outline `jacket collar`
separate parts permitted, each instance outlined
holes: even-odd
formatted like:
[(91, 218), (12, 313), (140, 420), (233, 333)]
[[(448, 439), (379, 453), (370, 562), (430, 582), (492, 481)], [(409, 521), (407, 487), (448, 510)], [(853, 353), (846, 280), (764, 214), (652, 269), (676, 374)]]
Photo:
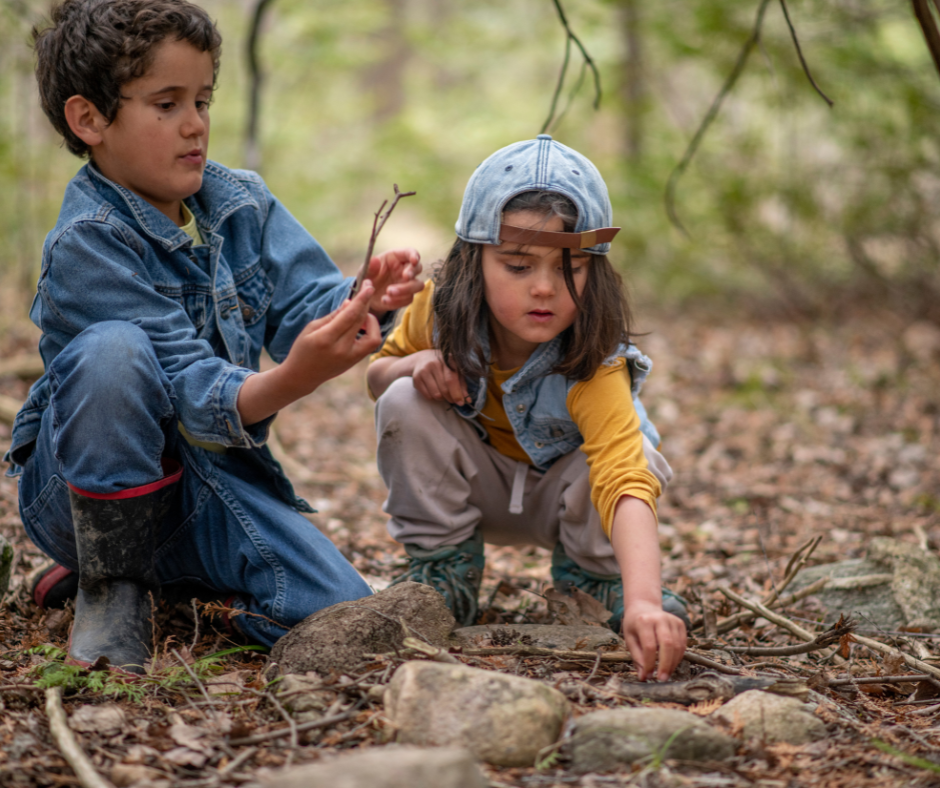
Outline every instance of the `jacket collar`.
[[(227, 170), (214, 162), (208, 161), (204, 171), (202, 185), (198, 192), (185, 200), (187, 206), (195, 216), (200, 227), (212, 232), (235, 210), (247, 205), (259, 209), (258, 204), (246, 187)], [(99, 192), (111, 191), (117, 198), (108, 200), (118, 209), (132, 217), (142, 231), (167, 251), (174, 251), (192, 244), (192, 238), (161, 212), (137, 195), (103, 175), (92, 161), (82, 169)]]

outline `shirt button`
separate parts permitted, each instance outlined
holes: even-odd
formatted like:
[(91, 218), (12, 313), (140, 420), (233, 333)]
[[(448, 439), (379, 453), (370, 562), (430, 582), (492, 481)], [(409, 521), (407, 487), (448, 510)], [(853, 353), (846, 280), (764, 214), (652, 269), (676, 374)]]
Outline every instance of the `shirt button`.
[(225, 309), (221, 311), (221, 318), (226, 320), (229, 319), (229, 309)]
[(540, 449), (544, 447), (544, 443), (540, 442), (541, 441), (537, 441), (533, 444), (536, 448)]
[(244, 306), (242, 309), (242, 315), (244, 320), (247, 321), (253, 316), (254, 312), (252, 308), (248, 306)]
[(526, 406), (521, 403), (516, 406), (516, 411), (520, 413), (521, 413), (525, 412)]
[(557, 428), (553, 428), (552, 433), (553, 437), (560, 437), (564, 434), (561, 428), (555, 427)]

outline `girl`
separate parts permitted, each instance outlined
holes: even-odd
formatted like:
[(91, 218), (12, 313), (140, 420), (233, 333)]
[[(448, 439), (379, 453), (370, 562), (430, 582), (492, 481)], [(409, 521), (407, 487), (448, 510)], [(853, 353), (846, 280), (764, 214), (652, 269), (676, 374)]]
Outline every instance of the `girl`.
[(681, 599), (661, 589), (655, 501), (673, 473), (655, 447), (660, 439), (636, 396), (652, 365), (630, 342), (629, 313), (620, 278), (605, 257), (619, 228), (610, 227), (612, 212), (605, 183), (590, 160), (546, 135), (498, 150), (478, 167), (467, 186), (456, 226), (457, 240), (428, 287), (418, 295), (367, 371), (370, 390), (377, 399), (378, 466), (390, 493), (385, 504), (391, 537), (404, 544), (411, 563), (403, 578), (430, 584), (444, 595), (457, 619), (465, 625), (474, 623), (484, 562), (483, 544), (534, 544), (554, 549), (551, 574), (560, 590), (577, 587), (599, 599), (613, 614), (610, 624), (620, 626), (641, 680), (652, 675), (659, 653), (657, 678), (666, 680), (684, 654), (688, 621)]

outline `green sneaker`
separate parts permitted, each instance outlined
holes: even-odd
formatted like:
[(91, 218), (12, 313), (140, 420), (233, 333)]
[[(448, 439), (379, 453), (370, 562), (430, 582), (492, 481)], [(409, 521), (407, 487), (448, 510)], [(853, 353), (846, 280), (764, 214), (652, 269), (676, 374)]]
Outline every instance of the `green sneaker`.
[(474, 537), (460, 544), (429, 550), (422, 549), (412, 544), (403, 544), (411, 560), (405, 573), (394, 580), (391, 585), (406, 581), (412, 581), (428, 585), (440, 593), (460, 626), (470, 626), (476, 623), (478, 612), (478, 599), (485, 563), (482, 537), (478, 530)]
[[(560, 541), (555, 547), (552, 558), (551, 576), (556, 587), (565, 594), (574, 586), (595, 598), (613, 614), (606, 624), (616, 632), (619, 632), (624, 612), (622, 579), (619, 574), (607, 575), (591, 572), (581, 567), (568, 557)], [(691, 622), (686, 609), (688, 604), (682, 597), (662, 587), (662, 602), (663, 610), (678, 617), (684, 622), (687, 633), (691, 631)]]

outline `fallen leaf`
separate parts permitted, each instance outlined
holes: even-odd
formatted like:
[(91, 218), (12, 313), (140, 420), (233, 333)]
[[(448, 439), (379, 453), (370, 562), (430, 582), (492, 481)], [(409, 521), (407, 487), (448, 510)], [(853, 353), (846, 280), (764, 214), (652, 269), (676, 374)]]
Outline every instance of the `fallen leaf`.
[(81, 707), (69, 717), (69, 725), (74, 731), (90, 733), (97, 733), (105, 737), (111, 737), (117, 735), (125, 730), (127, 723), (123, 710), (115, 704), (94, 705), (86, 705)]

